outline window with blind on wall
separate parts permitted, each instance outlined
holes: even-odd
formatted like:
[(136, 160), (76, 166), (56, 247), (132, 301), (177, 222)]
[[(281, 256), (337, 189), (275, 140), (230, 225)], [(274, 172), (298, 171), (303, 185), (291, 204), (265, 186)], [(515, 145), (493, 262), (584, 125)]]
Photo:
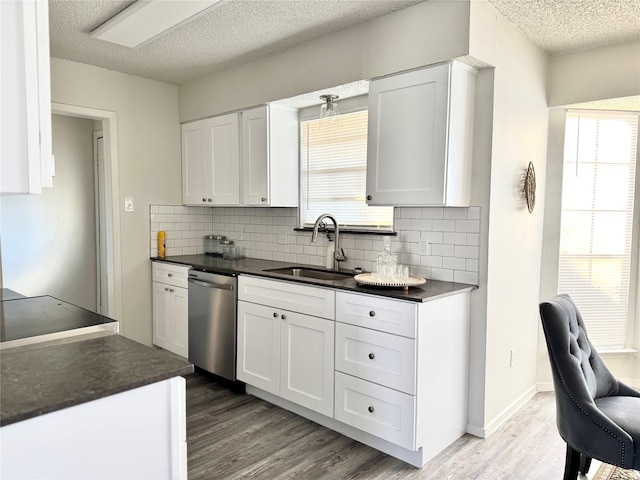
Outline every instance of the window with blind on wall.
[(320, 214), (329, 213), (335, 217), (341, 228), (391, 231), (393, 226), (393, 207), (370, 207), (366, 203), (367, 115), (367, 110), (357, 112), (344, 114), (332, 120), (307, 120), (300, 123), (301, 192), (300, 213), (300, 222), (302, 227), (312, 226)]
[(558, 293), (570, 293), (584, 318), (591, 342), (602, 348), (626, 348), (636, 302), (635, 291), (638, 274), (638, 251), (636, 235), (638, 230), (638, 212), (634, 213), (637, 155), (638, 115), (621, 112), (569, 111), (566, 117), (562, 196), (561, 227), (558, 285)]

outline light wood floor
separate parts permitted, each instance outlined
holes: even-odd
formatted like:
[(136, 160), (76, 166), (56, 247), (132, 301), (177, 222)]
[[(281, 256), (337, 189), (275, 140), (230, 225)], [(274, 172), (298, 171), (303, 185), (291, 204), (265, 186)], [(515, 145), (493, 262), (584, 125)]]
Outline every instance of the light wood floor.
[(553, 480), (562, 478), (565, 447), (555, 428), (555, 405), (552, 393), (539, 393), (496, 432), (485, 440), (465, 435), (433, 459), (423, 469), (417, 469), (401, 461), (254, 397), (234, 393), (208, 376), (197, 372), (187, 377), (187, 430), (189, 479), (341, 479), (353, 479), (506, 480)]

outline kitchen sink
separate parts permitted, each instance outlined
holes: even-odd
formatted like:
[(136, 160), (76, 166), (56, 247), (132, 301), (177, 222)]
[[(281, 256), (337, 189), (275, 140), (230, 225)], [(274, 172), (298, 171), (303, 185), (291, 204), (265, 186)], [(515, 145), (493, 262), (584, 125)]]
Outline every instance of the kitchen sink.
[(284, 268), (280, 268), (264, 270), (266, 272), (288, 275), (296, 277), (303, 277), (324, 280), (342, 280), (353, 277), (352, 273), (339, 272), (300, 267), (286, 267)]

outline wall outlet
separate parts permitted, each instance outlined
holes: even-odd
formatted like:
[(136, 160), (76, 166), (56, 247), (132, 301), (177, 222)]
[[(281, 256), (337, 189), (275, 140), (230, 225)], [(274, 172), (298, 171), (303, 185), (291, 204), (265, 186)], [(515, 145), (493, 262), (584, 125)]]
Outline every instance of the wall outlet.
[(288, 235), (286, 227), (282, 227), (278, 229), (277, 242), (280, 244), (286, 244), (288, 239), (287, 240)]
[(428, 255), (428, 241), (425, 239), (420, 239), (419, 242), (419, 254), (422, 255)]
[(124, 208), (125, 212), (133, 212), (134, 210), (134, 204), (133, 197), (125, 197), (124, 204)]
[(511, 368), (515, 367), (516, 363), (516, 349), (514, 348), (513, 347), (510, 351), (510, 365), (509, 363), (510, 368)]

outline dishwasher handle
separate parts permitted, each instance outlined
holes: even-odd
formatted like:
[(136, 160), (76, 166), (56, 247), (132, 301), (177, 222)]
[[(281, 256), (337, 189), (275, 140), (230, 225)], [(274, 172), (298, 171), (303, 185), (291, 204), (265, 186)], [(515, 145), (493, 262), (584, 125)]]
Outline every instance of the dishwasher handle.
[(202, 281), (201, 280), (197, 280), (193, 278), (189, 278), (187, 282), (200, 286), (208, 288), (213, 288), (225, 290), (232, 290), (234, 289), (233, 285), (220, 284)]

